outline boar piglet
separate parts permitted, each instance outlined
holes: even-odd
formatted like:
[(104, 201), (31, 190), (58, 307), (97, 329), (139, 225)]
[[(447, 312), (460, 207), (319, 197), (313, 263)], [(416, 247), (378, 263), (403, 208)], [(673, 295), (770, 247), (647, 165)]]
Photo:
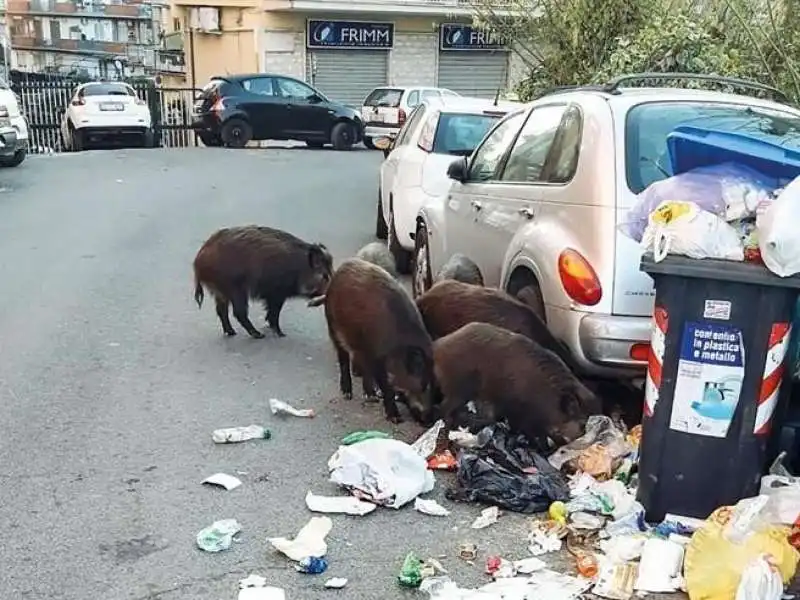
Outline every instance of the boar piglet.
[(198, 307), (203, 306), (204, 288), (215, 297), (217, 314), (225, 334), (229, 336), (235, 335), (229, 316), (229, 306), (232, 305), (234, 315), (243, 328), (254, 338), (264, 338), (263, 334), (254, 327), (248, 316), (248, 304), (250, 299), (263, 302), (266, 312), (266, 320), (271, 330), (280, 337), (284, 336), (279, 323), (280, 312), (286, 300), (293, 297), (314, 297), (324, 293), (332, 275), (332, 256), (324, 245), (305, 242), (289, 233), (276, 229), (252, 225), (222, 229), (213, 234), (201, 247), (194, 261), (195, 297)]
[(417, 298), (416, 302), (426, 327), (434, 340), (451, 333), (471, 322), (489, 323), (526, 336), (559, 356), (570, 368), (574, 369), (575, 363), (566, 347), (554, 337), (546, 325), (529, 306), (500, 290), (468, 284), (452, 280), (443, 280)]
[(513, 430), (525, 435), (531, 441), (544, 445), (548, 436), (558, 444), (567, 443), (582, 435), (587, 418), (601, 409), (599, 399), (583, 385), (556, 355), (527, 337), (487, 323), (471, 323), (434, 342), (435, 379), (438, 393), (444, 398), (438, 412), (450, 429), (466, 416), (468, 404), (473, 403), (477, 414), (469, 424), (476, 429), (506, 418)]
[(460, 253), (456, 253), (445, 263), (439, 271), (436, 277), (436, 282), (447, 280), (453, 280), (469, 284), (480, 286), (484, 286), (484, 281), (480, 269), (476, 263), (466, 256)]
[(325, 299), (325, 311), (330, 338), (336, 350), (340, 372), (340, 390), (346, 398), (352, 397), (351, 362), (355, 373), (361, 376), (366, 396), (375, 396), (374, 383), (378, 385), (382, 394), (386, 418), (394, 422), (401, 422), (394, 391), (402, 392), (407, 398), (411, 413), (418, 421), (427, 421), (430, 414), (430, 393), (433, 371), (432, 343), (415, 305), (405, 289), (382, 268), (355, 257), (343, 262), (335, 272), (328, 287)]
[(385, 243), (375, 242), (371, 242), (362, 247), (357, 253), (356, 257), (371, 263), (384, 269), (393, 277), (397, 278), (398, 276), (394, 259)]

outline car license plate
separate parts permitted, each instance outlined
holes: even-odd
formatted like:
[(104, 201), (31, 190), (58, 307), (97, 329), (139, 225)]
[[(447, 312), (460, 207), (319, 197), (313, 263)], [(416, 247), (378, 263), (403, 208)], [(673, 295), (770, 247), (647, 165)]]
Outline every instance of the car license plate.
[(100, 103), (100, 111), (120, 111), (124, 110), (124, 105), (120, 103)]

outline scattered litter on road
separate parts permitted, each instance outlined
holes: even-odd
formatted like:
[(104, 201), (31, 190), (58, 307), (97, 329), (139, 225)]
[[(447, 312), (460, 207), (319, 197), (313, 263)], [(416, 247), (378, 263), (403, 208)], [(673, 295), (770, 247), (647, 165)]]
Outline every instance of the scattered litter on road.
[(414, 509), (424, 514), (432, 516), (448, 516), (451, 512), (439, 504), (436, 500), (415, 498)]
[(570, 524), (574, 529), (589, 530), (601, 530), (606, 522), (604, 518), (584, 512), (577, 512), (570, 515)]
[(294, 539), (282, 537), (278, 538), (269, 538), (268, 542), (277, 550), (293, 561), (298, 562), (309, 556), (324, 557), (327, 552), (326, 538), (332, 528), (332, 520), (328, 517), (312, 517), (307, 524), (303, 526)]
[(222, 473), (218, 473), (204, 479), (201, 483), (221, 487), (228, 491), (230, 491), (238, 487), (242, 484), (241, 480), (233, 476)]
[(490, 504), (508, 510), (525, 513), (545, 512), (553, 501), (569, 499), (569, 489), (565, 477), (544, 458), (533, 451), (523, 437), (511, 435), (506, 424), (499, 423), (485, 428), (479, 434), (479, 447), (469, 450), (465, 449), (459, 454), (457, 474), (457, 487), (448, 491), (447, 495), (449, 499)]
[(487, 558), (486, 565), (486, 574), (490, 575), (496, 579), (513, 577), (517, 574), (513, 564), (499, 556), (491, 556)]
[(628, 562), (618, 563), (611, 560), (606, 560), (601, 565), (595, 585), (591, 592), (595, 595), (611, 600), (628, 600), (633, 596), (638, 567), (635, 563)]
[(346, 446), (350, 445), (369, 439), (386, 439), (391, 438), (391, 434), (379, 431), (370, 430), (366, 431), (358, 431), (350, 433), (341, 440), (341, 445)]
[(647, 540), (644, 545), (638, 571), (638, 576), (634, 588), (638, 591), (657, 593), (668, 593), (677, 591), (681, 585), (680, 576), (684, 559), (684, 547), (668, 540), (652, 537)]
[(416, 556), (414, 552), (409, 552), (404, 559), (398, 577), (398, 581), (402, 586), (414, 588), (419, 587), (423, 579), (421, 574), (422, 566), (421, 560)]
[(196, 541), (199, 548), (207, 552), (217, 552), (228, 549), (231, 545), (234, 537), (237, 533), (241, 531), (241, 525), (234, 519), (226, 519), (215, 522), (210, 526), (200, 531), (196, 537)]
[(449, 449), (447, 449), (440, 453), (430, 456), (427, 460), (427, 465), (430, 470), (441, 470), (452, 471), (457, 468), (457, 460), (456, 458)]
[(270, 398), (269, 403), (270, 409), (273, 415), (289, 415), (297, 417), (312, 418), (316, 415), (313, 409), (298, 409), (292, 406), (287, 403), (275, 398)]
[(452, 430), (448, 432), (448, 440), (462, 448), (476, 448), (479, 444), (477, 435), (465, 430), (457, 429), (459, 430)]
[(324, 585), (325, 588), (334, 589), (341, 589), (345, 587), (348, 583), (348, 579), (339, 577), (334, 577), (336, 578), (331, 578), (326, 581)]
[(438, 445), (438, 439), (445, 424), (444, 420), (440, 419), (419, 437), (410, 447), (424, 459), (427, 459), (435, 453)]
[(238, 427), (226, 428), (215, 430), (212, 434), (213, 441), (218, 444), (233, 443), (237, 443), (255, 439), (271, 439), (271, 431), (259, 425), (251, 425), (246, 427)]
[(560, 470), (566, 465), (570, 470), (583, 472), (598, 478), (610, 478), (614, 469), (614, 463), (630, 453), (633, 449), (626, 439), (626, 434), (616, 426), (611, 418), (603, 415), (589, 416), (585, 429), (585, 434), (581, 437), (555, 451), (548, 459), (552, 466)]
[(612, 537), (599, 542), (600, 549), (610, 561), (618, 562), (627, 562), (639, 559), (643, 549), (644, 544), (647, 538), (641, 534), (629, 534)]
[(546, 563), (535, 557), (531, 557), (514, 561), (513, 565), (518, 574), (529, 574), (546, 568)]
[(555, 532), (554, 530), (549, 530), (543, 526), (534, 526), (528, 537), (528, 549), (531, 555), (535, 557), (543, 555), (548, 553), (560, 551), (562, 547), (562, 541)]
[(286, 596), (285, 591), (281, 588), (273, 587), (251, 587), (242, 589), (239, 591), (238, 600), (286, 600)]
[(346, 514), (354, 516), (363, 516), (372, 512), (377, 508), (376, 504), (370, 502), (366, 502), (352, 496), (342, 496), (332, 497), (315, 495), (309, 491), (306, 496), (306, 502), (307, 508), (313, 512), (332, 514)]
[(439, 560), (435, 558), (430, 557), (423, 560), (423, 570), (428, 569), (431, 571), (430, 576), (433, 576), (437, 574), (447, 574), (448, 572), (444, 567)]
[(316, 557), (310, 556), (302, 559), (296, 566), (296, 571), (306, 574), (320, 574), (326, 571), (328, 567), (328, 564), (326, 559), (322, 557)]
[(468, 542), (460, 543), (459, 550), (459, 557), (464, 560), (469, 562), (475, 560), (477, 556), (477, 548), (476, 544)]
[(255, 574), (252, 574), (247, 577), (239, 581), (239, 586), (242, 590), (244, 588), (255, 587), (266, 587), (266, 578)]
[(483, 529), (497, 522), (500, 515), (499, 509), (495, 506), (482, 510), (481, 514), (475, 519), (471, 525), (471, 529)]
[(568, 512), (567, 505), (563, 502), (557, 501), (552, 503), (548, 509), (548, 515), (552, 520), (561, 525), (566, 525)]
[(399, 508), (410, 502), (420, 495), (431, 491), (435, 484), (434, 474), (427, 468), (426, 460), (415, 452), (411, 446), (399, 440), (375, 438), (366, 440), (347, 446), (341, 446), (329, 459), (328, 466), (332, 482), (351, 491), (356, 496), (387, 507)]

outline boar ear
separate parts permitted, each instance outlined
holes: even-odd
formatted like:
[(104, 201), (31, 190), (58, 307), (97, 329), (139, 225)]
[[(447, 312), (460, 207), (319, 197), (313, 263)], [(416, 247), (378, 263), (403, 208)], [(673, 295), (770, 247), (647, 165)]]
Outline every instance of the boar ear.
[(561, 411), (570, 419), (574, 419), (579, 418), (584, 415), (584, 409), (578, 396), (571, 391), (570, 391), (563, 394), (561, 398), (560, 405)]

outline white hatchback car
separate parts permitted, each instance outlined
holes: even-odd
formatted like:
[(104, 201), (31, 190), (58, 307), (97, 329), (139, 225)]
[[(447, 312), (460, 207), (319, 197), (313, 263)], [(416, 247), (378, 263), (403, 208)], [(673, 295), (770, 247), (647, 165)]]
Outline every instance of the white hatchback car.
[(395, 138), (413, 109), (422, 102), (429, 99), (452, 98), (461, 96), (457, 93), (444, 88), (426, 87), (411, 87), (393, 86), (376, 88), (369, 93), (362, 104), (361, 111), (362, 119), (365, 123), (364, 144), (367, 148), (375, 149), (374, 140), (380, 137)]
[(387, 240), (399, 273), (410, 272), (417, 212), (427, 198), (440, 196), (446, 193), (451, 183), (447, 176), (447, 169), (454, 156), (469, 156), (488, 130), (513, 107), (522, 106), (514, 103), (494, 103), (489, 100), (457, 97), (445, 99), (427, 99), (415, 108), (398, 136), (385, 151), (386, 158), (380, 167), (376, 233), (379, 238)]
[(666, 140), (669, 133), (683, 123), (747, 133), (793, 147), (800, 147), (800, 111), (786, 105), (742, 95), (674, 88), (622, 88), (623, 78), (607, 86), (555, 92), (534, 101), (526, 110), (509, 115), (489, 132), (470, 158), (456, 159), (447, 170), (453, 184), (443, 198), (426, 202), (417, 215), (415, 226), (414, 292), (418, 293), (430, 287), (434, 275), (452, 254), (463, 253), (479, 264), (485, 283), (521, 297), (545, 318), (550, 330), (569, 347), (578, 364), (587, 374), (638, 379), (643, 377), (649, 352), (654, 294), (653, 280), (639, 269), (641, 248), (618, 230), (641, 190), (667, 176), (671, 168)]
[(133, 87), (123, 82), (92, 82), (79, 85), (75, 90), (72, 98), (63, 115), (61, 126), (61, 134), (65, 150), (80, 151), (84, 149), (92, 142), (100, 140), (120, 141), (135, 138), (144, 147), (152, 147), (154, 143), (151, 114), (147, 103), (138, 97)]

